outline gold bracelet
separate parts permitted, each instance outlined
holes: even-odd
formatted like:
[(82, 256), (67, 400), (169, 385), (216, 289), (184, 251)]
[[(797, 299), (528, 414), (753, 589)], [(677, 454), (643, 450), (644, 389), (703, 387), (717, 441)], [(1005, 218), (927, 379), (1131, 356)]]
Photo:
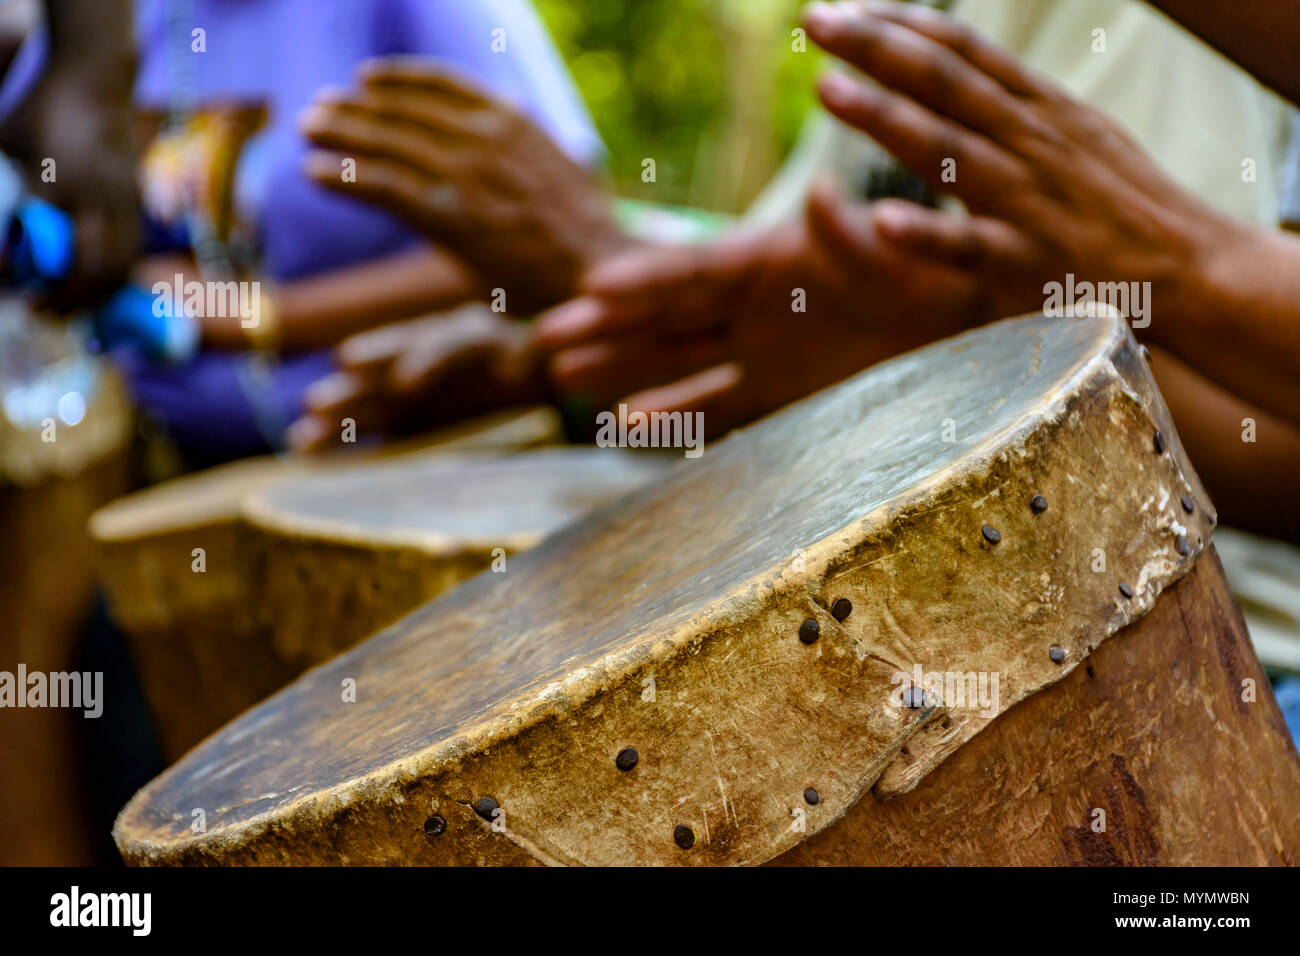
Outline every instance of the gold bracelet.
[(257, 304), (251, 317), (254, 321), (250, 324), (245, 325), (241, 317), (241, 323), (250, 347), (258, 351), (273, 352), (279, 347), (279, 317), (274, 295), (262, 290), (267, 283), (257, 282), (258, 293), (255, 300)]

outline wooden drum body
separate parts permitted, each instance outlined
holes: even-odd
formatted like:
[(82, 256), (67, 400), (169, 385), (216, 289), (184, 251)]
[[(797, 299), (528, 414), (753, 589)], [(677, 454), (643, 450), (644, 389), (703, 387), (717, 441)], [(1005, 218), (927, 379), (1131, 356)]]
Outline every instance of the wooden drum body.
[[(1300, 854), (1300, 765), (1210, 546), (1214, 516), (1126, 324), (1114, 316), (1067, 320), (1032, 317), (992, 325), (880, 365), (733, 435), (633, 497), (606, 507), (514, 560), (509, 575), (483, 574), (303, 677), (219, 732), (140, 792), (120, 815), (114, 834), (127, 862), (138, 864), (354, 864), (1289, 863)], [(357, 699), (341, 701), (339, 687), (351, 679)]]
[[(398, 454), (255, 459), (222, 466), (126, 497), (99, 511), (89, 524), (100, 549), (101, 574), (116, 618), (127, 633), (166, 756), (173, 760), (216, 728), (300, 674), (491, 564), (497, 548), (509, 555), (536, 544), (544, 534), (647, 480), (657, 463), (591, 455), (588, 451), (539, 451), (516, 463), (502, 457), (506, 450), (555, 438), (557, 422), (550, 412), (496, 416), (472, 428), (444, 432)], [(505, 509), (512, 497), (530, 506)]]
[[(105, 367), (95, 366), (95, 391), (89, 395), (85, 417), (73, 425), (60, 421), (53, 433), (14, 429), (0, 413), (0, 535), (5, 543), (0, 562), (0, 671), (14, 676), (21, 664), (30, 673), (65, 673), (75, 669), (95, 593), (95, 570), (86, 533), (86, 520), (96, 508), (122, 493), (130, 484), (133, 416), (121, 379)], [(80, 711), (57, 708), (14, 708), (11, 700), (0, 712), (0, 763), (7, 769), (0, 793), (0, 865), (84, 865), (93, 861), (96, 838), (89, 821)]]

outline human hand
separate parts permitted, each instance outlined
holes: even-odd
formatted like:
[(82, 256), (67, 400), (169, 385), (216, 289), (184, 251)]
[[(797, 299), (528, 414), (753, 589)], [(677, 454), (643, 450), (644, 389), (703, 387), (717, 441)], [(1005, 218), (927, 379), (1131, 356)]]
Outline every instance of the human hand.
[(350, 336), (335, 350), (340, 369), (311, 386), (305, 398), (306, 412), (290, 427), (287, 437), (291, 446), (300, 450), (319, 450), (337, 443), (342, 419), (352, 418), (359, 433), (379, 432), (393, 434), (427, 428), (505, 407), (542, 401), (546, 394), (539, 365), (530, 347), (523, 326), (478, 304), (451, 312), (397, 323)]
[[(300, 119), (303, 132), (321, 149), (308, 156), (308, 171), (314, 180), (333, 190), (384, 206), (433, 239), (445, 244), (472, 264), (491, 287), (505, 288), (511, 312), (527, 312), (570, 297), (581, 273), (627, 243), (613, 223), (608, 202), (592, 179), (525, 115), (437, 65), (408, 56), (368, 61), (358, 71), (360, 86), (355, 92), (324, 91)], [(356, 160), (355, 178), (340, 175), (344, 158)]]
[(70, 311), (98, 304), (124, 282), (139, 245), (138, 196), (130, 141), (129, 70), (125, 71), (125, 81), (86, 65), (70, 64), (56, 56), (32, 92), (0, 127), (0, 147), (24, 169), (25, 184), (32, 195), (66, 211), (75, 222), (75, 246), (71, 273), (40, 304), (55, 311)]
[(958, 270), (930, 264), (900, 252), (875, 234), (873, 206), (841, 204), (827, 189), (817, 189), (810, 200), (806, 218), (760, 232), (739, 231), (710, 245), (643, 249), (613, 260), (584, 279), (582, 296), (540, 317), (535, 331), (539, 348), (553, 355), (548, 372), (557, 389), (603, 406), (620, 399), (635, 411), (703, 411), (709, 434), (720, 433), (897, 353), (959, 330), (983, 315), (979, 284)]
[(978, 276), (991, 298), (990, 313), (1003, 315), (1043, 307), (1044, 284), (1074, 274), (1077, 282), (1150, 282), (1151, 297), (1163, 313), (1176, 314), (1191, 298), (1188, 279), (1206, 259), (1213, 243), (1242, 230), (1174, 185), (1117, 124), (1099, 112), (1075, 100), (951, 18), (913, 4), (853, 2), (809, 5), (803, 18), (811, 38), (876, 81), (879, 86), (836, 73), (822, 79), (819, 91), (824, 104), (837, 117), (871, 135), (930, 184), (963, 200), (972, 216), (949, 215), (902, 202), (882, 203), (875, 219), (880, 236), (902, 248)]

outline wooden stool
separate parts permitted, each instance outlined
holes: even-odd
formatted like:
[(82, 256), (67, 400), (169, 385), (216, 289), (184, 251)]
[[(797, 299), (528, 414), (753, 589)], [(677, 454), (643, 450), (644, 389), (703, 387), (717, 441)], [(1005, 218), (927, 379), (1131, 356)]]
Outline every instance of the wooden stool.
[(220, 731), (141, 791), (120, 814), (114, 835), (128, 863), (253, 864), (1291, 863), (1300, 855), (1300, 764), (1210, 547), (1214, 516), (1126, 324), (1113, 316), (1066, 320), (1031, 317), (996, 324), (887, 362), (728, 438), (637, 495), (557, 534), (512, 562), (509, 575), (483, 574), (300, 679)]

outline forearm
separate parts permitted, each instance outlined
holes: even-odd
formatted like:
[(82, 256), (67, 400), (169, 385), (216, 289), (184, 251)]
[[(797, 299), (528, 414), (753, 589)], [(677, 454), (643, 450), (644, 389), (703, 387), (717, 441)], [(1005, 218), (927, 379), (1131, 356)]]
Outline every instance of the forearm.
[(100, 83), (131, 83), (135, 59), (131, 4), (117, 0), (45, 0), (45, 16), (50, 36), (51, 61), (67, 69), (83, 69), (94, 72)]
[[(478, 278), (464, 263), (448, 253), (427, 247), (383, 259), (348, 267), (262, 289), (262, 294), (271, 296), (277, 346), (290, 351), (332, 347), (350, 335), (380, 325), (429, 312), (444, 310), (480, 295)], [(204, 342), (222, 348), (240, 348), (249, 345), (248, 333), (237, 322), (220, 316), (203, 319)]]
[(359, 331), (427, 312), (447, 309), (480, 295), (480, 283), (475, 273), (458, 258), (442, 250), (424, 247), (396, 256), (344, 268), (275, 287), (281, 346), (292, 349), (328, 347)]
[(1300, 0), (1148, 0), (1154, 5), (1247, 70), (1262, 82), (1296, 103), (1300, 101)]
[(1283, 232), (1227, 226), (1200, 262), (1186, 268), (1186, 287), (1163, 308), (1159, 299), (1153, 303), (1151, 325), (1142, 335), (1235, 394), (1262, 407), (1295, 424), (1300, 424), (1300, 240)]
[(1152, 348), (1151, 368), (1175, 422), (1179, 435), (1223, 522), (1250, 531), (1300, 543), (1300, 502), (1294, 494), (1296, 476), (1300, 469), (1300, 429), (1221, 387), (1157, 346)]

